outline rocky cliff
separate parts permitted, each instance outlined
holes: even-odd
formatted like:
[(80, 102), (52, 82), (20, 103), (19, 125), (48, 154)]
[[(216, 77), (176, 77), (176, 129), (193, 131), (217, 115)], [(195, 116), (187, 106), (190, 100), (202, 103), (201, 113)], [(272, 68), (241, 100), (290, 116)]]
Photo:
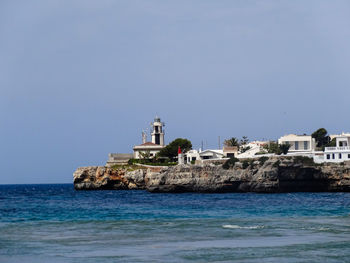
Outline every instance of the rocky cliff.
[(330, 164), (316, 165), (310, 159), (301, 157), (274, 157), (269, 159), (263, 158), (253, 160), (237, 162), (227, 169), (223, 169), (222, 165), (207, 165), (203, 166), (187, 165), (181, 165), (165, 168), (145, 168), (129, 171), (126, 169), (114, 169), (102, 167), (92, 167), (78, 168), (74, 175), (74, 182), (75, 188), (80, 190), (85, 189), (93, 190), (98, 189), (146, 189), (151, 192), (261, 192), (274, 193), (279, 192), (318, 191), (350, 191), (350, 164), (346, 163), (338, 164)]

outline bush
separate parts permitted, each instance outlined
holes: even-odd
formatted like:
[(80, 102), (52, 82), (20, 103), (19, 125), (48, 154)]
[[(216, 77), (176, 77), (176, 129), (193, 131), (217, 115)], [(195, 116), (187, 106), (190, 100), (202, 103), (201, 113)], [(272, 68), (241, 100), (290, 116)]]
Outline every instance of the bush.
[(257, 155), (262, 155), (268, 153), (264, 151), (260, 151), (254, 154)]
[(313, 158), (312, 158), (305, 156), (295, 156), (294, 158), (294, 162), (299, 163), (301, 163), (307, 165), (315, 165)]
[(260, 165), (264, 165), (264, 164), (269, 158), (265, 156), (261, 157), (257, 160), (260, 162)]
[(287, 144), (283, 143), (285, 144), (280, 144), (279, 147), (281, 153), (286, 154), (288, 153), (289, 149), (291, 146), (290, 144)]
[(280, 160), (277, 160), (273, 165), (273, 167), (277, 168), (277, 166), (278, 168), (280, 164)]
[(250, 163), (246, 160), (244, 160), (242, 164), (242, 168), (244, 169), (248, 168), (249, 164)]
[(229, 159), (222, 165), (223, 169), (227, 169), (232, 168), (235, 164), (236, 162), (240, 162), (239, 161), (237, 158), (233, 157), (232, 157)]

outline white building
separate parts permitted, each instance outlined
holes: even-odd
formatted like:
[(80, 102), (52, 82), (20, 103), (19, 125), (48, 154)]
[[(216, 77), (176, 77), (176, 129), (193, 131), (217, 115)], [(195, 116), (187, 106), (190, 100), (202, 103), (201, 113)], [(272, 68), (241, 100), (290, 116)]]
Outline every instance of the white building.
[(193, 150), (193, 149), (188, 151), (185, 153), (185, 157), (188, 164), (189, 163), (192, 161), (200, 160), (201, 159), (199, 153), (199, 151), (197, 150)]
[(252, 141), (242, 147), (248, 147), (248, 150), (244, 151), (246, 152), (242, 152), (236, 156), (238, 157), (236, 158), (255, 158), (257, 153), (264, 151), (263, 146), (268, 144), (268, 142), (264, 141)]
[(341, 133), (343, 134), (334, 136), (336, 140), (336, 146), (334, 147), (326, 147), (324, 153), (324, 162), (341, 162), (350, 160), (350, 134)]
[(225, 146), (224, 145), (223, 150), (224, 157), (230, 158), (235, 157), (238, 155), (238, 146)]
[(283, 136), (279, 139), (278, 140), (278, 144), (288, 144), (292, 146), (289, 149), (289, 153), (310, 153), (315, 151), (316, 144), (315, 139), (311, 137), (313, 136), (307, 135), (300, 135), (291, 134)]
[(209, 149), (199, 152), (199, 155), (202, 160), (211, 159), (220, 159), (224, 157), (224, 155), (223, 150), (212, 150)]
[(165, 147), (164, 142), (164, 123), (162, 122), (161, 121), (159, 117), (156, 117), (153, 123), (151, 123), (152, 130), (151, 134), (152, 140), (152, 142), (147, 142), (147, 136), (145, 132), (142, 133), (142, 143), (141, 145), (137, 145), (133, 147), (134, 154), (134, 158), (137, 159), (141, 159), (145, 155), (149, 154), (149, 157), (152, 158), (162, 149)]
[(223, 150), (216, 150), (208, 149), (203, 151), (199, 150), (194, 150), (192, 149), (185, 153), (185, 159), (187, 163), (190, 163), (192, 161), (202, 160), (217, 159), (221, 159), (226, 157)]

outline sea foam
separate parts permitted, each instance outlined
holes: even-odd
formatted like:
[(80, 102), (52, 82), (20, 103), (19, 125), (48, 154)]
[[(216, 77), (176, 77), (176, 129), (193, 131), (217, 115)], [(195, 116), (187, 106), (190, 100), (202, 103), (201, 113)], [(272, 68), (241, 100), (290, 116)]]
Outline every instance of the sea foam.
[(234, 229), (261, 229), (265, 227), (261, 225), (251, 226), (245, 226), (233, 225), (227, 224), (229, 225), (222, 225), (223, 228)]

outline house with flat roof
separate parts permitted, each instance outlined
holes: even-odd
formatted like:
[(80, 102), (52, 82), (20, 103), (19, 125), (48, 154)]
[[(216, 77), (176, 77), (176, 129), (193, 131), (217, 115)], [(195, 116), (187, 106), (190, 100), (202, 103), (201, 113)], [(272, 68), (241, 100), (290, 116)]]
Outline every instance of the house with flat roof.
[(315, 151), (316, 145), (315, 139), (310, 135), (300, 135), (291, 134), (283, 136), (282, 137), (278, 139), (278, 144), (288, 144), (292, 147), (290, 147), (288, 152), (291, 153), (310, 153)]
[(336, 136), (332, 137), (336, 139), (336, 146), (334, 147), (325, 147), (324, 154), (324, 159), (323, 157), (324, 162), (338, 162), (349, 161), (350, 159), (350, 134), (348, 133), (343, 133), (339, 135), (334, 135)]

